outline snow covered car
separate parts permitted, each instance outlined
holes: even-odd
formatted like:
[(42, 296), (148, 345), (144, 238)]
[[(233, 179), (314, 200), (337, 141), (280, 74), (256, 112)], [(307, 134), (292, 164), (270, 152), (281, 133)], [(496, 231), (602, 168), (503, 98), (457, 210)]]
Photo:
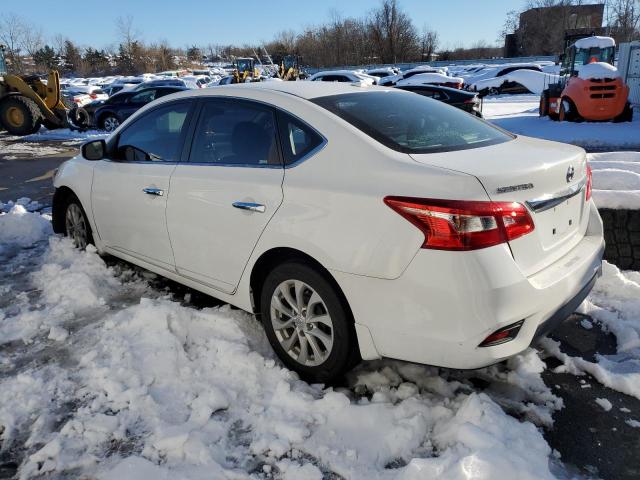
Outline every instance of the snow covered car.
[(63, 102), (70, 108), (78, 108), (97, 100), (106, 100), (109, 96), (100, 88), (96, 86), (91, 86), (75, 85), (77, 86), (72, 86), (62, 91)]
[(483, 95), (496, 94), (504, 94), (527, 93), (540, 94), (551, 84), (559, 82), (560, 76), (529, 69), (521, 69), (513, 71), (502, 76), (485, 79), (469, 84), (468, 89), (479, 92)]
[(360, 83), (370, 85), (376, 84), (379, 78), (365, 73), (348, 70), (335, 70), (333, 71), (327, 71), (319, 72), (311, 76), (308, 80), (311, 81), (337, 82)]
[(80, 248), (93, 241), (98, 251), (114, 255), (260, 316), (270, 343), (284, 364), (309, 380), (322, 383), (335, 378), (362, 359), (390, 358), (459, 369), (480, 368), (517, 354), (572, 313), (590, 291), (600, 270), (604, 245), (601, 219), (591, 197), (591, 177), (583, 149), (569, 145), (515, 136), (446, 104), (402, 90), (321, 82), (264, 82), (188, 91), (158, 99), (129, 118), (108, 139), (85, 143), (81, 154), (63, 164), (56, 175), (52, 214), (54, 231), (69, 236)]
[(436, 85), (459, 89), (462, 89), (464, 85), (464, 79), (457, 77), (452, 77), (439, 73), (418, 73), (409, 78), (405, 78), (396, 82), (395, 86), (406, 86), (429, 85)]

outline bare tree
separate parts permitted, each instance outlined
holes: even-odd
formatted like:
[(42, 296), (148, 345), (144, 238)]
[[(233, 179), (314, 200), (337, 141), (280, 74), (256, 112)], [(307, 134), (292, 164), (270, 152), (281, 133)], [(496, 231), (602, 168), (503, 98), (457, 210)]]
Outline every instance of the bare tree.
[(373, 40), (376, 45), (381, 58), (384, 63), (395, 63), (406, 60), (410, 58), (415, 58), (418, 47), (418, 36), (415, 27), (407, 14), (400, 10), (397, 0), (382, 0), (380, 7), (371, 14), (370, 25)]
[(435, 31), (428, 28), (426, 24), (423, 27), (420, 41), (421, 45), (421, 60), (425, 60), (429, 61), (435, 52), (438, 47), (439, 42), (438, 33)]
[(608, 24), (618, 42), (628, 42), (640, 38), (640, 0), (609, 0), (608, 5)]
[(22, 51), (24, 44), (24, 39), (27, 28), (24, 19), (14, 14), (10, 13), (0, 16), (0, 43), (5, 46), (9, 67), (16, 73), (22, 73), (24, 68), (24, 63), (22, 60)]

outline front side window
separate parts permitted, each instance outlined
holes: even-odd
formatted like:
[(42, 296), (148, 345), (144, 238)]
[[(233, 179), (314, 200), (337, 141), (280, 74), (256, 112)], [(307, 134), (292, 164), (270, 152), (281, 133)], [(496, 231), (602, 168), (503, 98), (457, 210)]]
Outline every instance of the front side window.
[(283, 151), (285, 164), (288, 165), (300, 160), (311, 152), (323, 142), (323, 138), (310, 127), (292, 116), (282, 111), (278, 111), (278, 124), (280, 132), (280, 138)]
[(248, 101), (218, 99), (207, 101), (203, 106), (194, 135), (190, 158), (190, 162), (223, 165), (269, 166), (282, 166), (276, 136), (276, 127), (274, 109)]
[(430, 153), (474, 148), (506, 142), (515, 137), (463, 111), (420, 95), (412, 95), (399, 91), (369, 91), (314, 98), (312, 101), (350, 123), (377, 141), (394, 150), (405, 153)]
[(145, 90), (131, 97), (130, 103), (137, 104), (144, 104), (149, 103), (156, 98), (156, 90)]
[(118, 138), (116, 152), (116, 159), (126, 161), (140, 161), (173, 162), (178, 161), (182, 144), (182, 135), (186, 119), (190, 106), (190, 102), (180, 102), (155, 109), (139, 118), (122, 132)]

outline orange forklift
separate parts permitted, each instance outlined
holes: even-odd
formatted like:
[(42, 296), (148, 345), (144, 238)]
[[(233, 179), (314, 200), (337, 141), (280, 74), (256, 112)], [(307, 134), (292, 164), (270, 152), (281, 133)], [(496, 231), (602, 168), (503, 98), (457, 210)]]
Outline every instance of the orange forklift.
[(552, 120), (565, 121), (609, 121), (620, 122), (632, 120), (633, 111), (628, 101), (629, 88), (624, 82), (614, 65), (615, 51), (615, 41), (611, 37), (591, 36), (579, 39), (570, 45), (563, 56), (559, 82), (550, 84), (543, 90), (540, 101), (539, 113), (541, 117), (549, 116)]

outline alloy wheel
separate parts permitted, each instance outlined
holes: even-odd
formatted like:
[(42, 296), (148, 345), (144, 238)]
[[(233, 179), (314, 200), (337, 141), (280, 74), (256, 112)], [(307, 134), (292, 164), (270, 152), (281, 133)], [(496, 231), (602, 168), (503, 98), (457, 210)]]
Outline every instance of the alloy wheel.
[(104, 129), (108, 132), (112, 132), (116, 129), (117, 129), (120, 123), (117, 118), (113, 117), (107, 117), (104, 121)]
[(279, 284), (272, 296), (270, 310), (270, 319), (278, 341), (287, 354), (302, 365), (310, 367), (317, 366), (325, 362), (331, 353), (334, 339), (334, 330), (332, 321), (325, 303), (318, 293), (306, 283), (298, 280), (287, 280)]
[(80, 207), (75, 203), (70, 203), (67, 208), (65, 219), (66, 233), (69, 238), (71, 238), (75, 246), (83, 250), (87, 246), (88, 240), (88, 230), (85, 219)]

